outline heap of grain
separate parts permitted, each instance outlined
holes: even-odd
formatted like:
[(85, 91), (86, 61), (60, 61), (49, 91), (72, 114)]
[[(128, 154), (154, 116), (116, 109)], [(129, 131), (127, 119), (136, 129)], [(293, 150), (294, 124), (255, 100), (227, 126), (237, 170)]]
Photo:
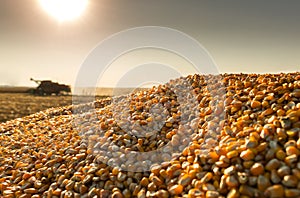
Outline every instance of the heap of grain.
[[(300, 137), (300, 73), (282, 74), (249, 75), (243, 74), (225, 74), (221, 76), (206, 76), (196, 75), (174, 80), (169, 83), (129, 96), (119, 97), (117, 103), (112, 103), (110, 99), (97, 101), (88, 104), (51, 109), (22, 118), (0, 124), (0, 192), (3, 197), (111, 197), (115, 198), (124, 197), (206, 197), (211, 198), (226, 197), (231, 198), (244, 197), (300, 197)], [(143, 159), (121, 163), (119, 167), (111, 161), (120, 151), (145, 153), (163, 148), (170, 142), (178, 148), (185, 140), (184, 136), (180, 136), (180, 131), (189, 130), (182, 126), (182, 111), (176, 95), (169, 87), (184, 82), (190, 83), (198, 103), (197, 125), (192, 128), (191, 139), (182, 151), (173, 156), (160, 156), (161, 159), (173, 157), (171, 161), (151, 165), (149, 171), (129, 169), (138, 165), (149, 164), (149, 160)], [(120, 111), (117, 106), (130, 97), (131, 101), (128, 105), (130, 115), (139, 126), (150, 126), (154, 119), (164, 119), (163, 116), (152, 117), (148, 110), (151, 105), (160, 103), (166, 108), (164, 125), (160, 127), (158, 132), (142, 138), (134, 133), (128, 133), (120, 127), (113, 114), (114, 110)]]

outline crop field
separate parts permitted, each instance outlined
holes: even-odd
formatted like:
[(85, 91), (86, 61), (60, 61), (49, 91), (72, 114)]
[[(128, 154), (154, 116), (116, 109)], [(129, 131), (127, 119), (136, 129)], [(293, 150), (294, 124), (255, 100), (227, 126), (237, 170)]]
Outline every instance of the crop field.
[(52, 107), (56, 107), (68, 105), (72, 104), (72, 96), (36, 96), (24, 93), (0, 93), (0, 122), (3, 122), (17, 118), (29, 115)]
[[(72, 95), (62, 95), (58, 96), (54, 95), (48, 96), (39, 96), (33, 95), (26, 93), (3, 93), (2, 94), (0, 90), (0, 123), (17, 118), (19, 118), (50, 108), (65, 106), (72, 104)], [(77, 98), (74, 103), (79, 103), (84, 102), (85, 98), (80, 96), (80, 99)], [(97, 96), (97, 99), (105, 98), (108, 96)]]

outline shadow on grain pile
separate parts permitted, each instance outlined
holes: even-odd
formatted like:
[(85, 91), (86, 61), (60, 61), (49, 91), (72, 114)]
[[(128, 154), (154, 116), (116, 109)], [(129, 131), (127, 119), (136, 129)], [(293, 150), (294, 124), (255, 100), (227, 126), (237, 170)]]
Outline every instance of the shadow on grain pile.
[[(174, 80), (149, 90), (117, 98), (116, 103), (109, 99), (98, 100), (92, 103), (50, 109), (18, 119), (0, 124), (0, 192), (3, 197), (155, 197), (207, 197), (211, 198), (224, 197), (300, 197), (300, 141), (299, 137), (300, 127), (300, 73), (260, 74), (224, 74), (220, 76), (206, 76), (196, 75)], [(175, 94), (171, 87), (181, 86), (185, 83), (190, 84), (196, 97), (198, 114), (186, 115), (181, 107), (187, 105), (178, 103), (179, 92)], [(169, 144), (181, 151), (173, 155), (166, 151), (160, 155), (144, 159), (142, 154), (139, 159), (131, 158), (122, 158), (127, 152), (146, 153), (165, 148)], [(155, 120), (166, 119), (157, 133), (144, 134), (147, 137), (139, 137), (138, 128), (143, 126), (156, 127)], [(156, 117), (150, 116), (150, 106), (160, 103), (167, 111), (155, 112)], [(122, 122), (127, 122), (129, 114), (132, 119), (131, 134), (122, 126)], [(119, 106), (126, 106), (125, 98), (131, 98), (126, 114)], [(185, 119), (192, 119), (196, 125), (186, 128)], [(151, 160), (173, 160), (151, 165)], [(119, 123), (114, 118), (114, 112), (119, 112)], [(187, 132), (191, 139), (186, 140), (182, 133)], [(142, 171), (142, 167), (148, 167), (149, 171)]]

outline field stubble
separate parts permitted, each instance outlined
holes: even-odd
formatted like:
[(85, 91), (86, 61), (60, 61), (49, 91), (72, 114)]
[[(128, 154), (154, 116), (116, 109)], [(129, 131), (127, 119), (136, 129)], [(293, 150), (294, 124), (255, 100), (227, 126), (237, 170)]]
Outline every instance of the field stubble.
[[(0, 93), (0, 123), (3, 122), (17, 118), (20, 118), (46, 109), (70, 105), (72, 104), (72, 97), (71, 95), (51, 96), (37, 96), (25, 93)], [(104, 98), (100, 96), (96, 98)]]

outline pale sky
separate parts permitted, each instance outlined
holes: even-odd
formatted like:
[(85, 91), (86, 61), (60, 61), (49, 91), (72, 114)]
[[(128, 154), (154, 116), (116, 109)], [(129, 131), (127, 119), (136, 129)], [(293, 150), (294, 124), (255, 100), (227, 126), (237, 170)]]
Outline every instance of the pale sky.
[[(221, 73), (273, 73), (295, 71), (300, 71), (300, 1), (296, 0), (283, 1), (273, 0), (218, 0), (209, 0), (205, 1), (197, 0), (163, 0), (159, 1), (139, 0), (90, 0), (86, 10), (78, 19), (71, 21), (59, 22), (43, 10), (37, 0), (0, 0), (0, 85), (35, 86), (35, 84), (29, 81), (30, 77), (38, 79), (48, 79), (73, 85), (84, 60), (97, 44), (111, 35), (127, 29), (142, 26), (163, 26), (181, 31), (196, 39), (211, 55)], [(131, 67), (142, 64), (154, 54), (146, 52), (146, 57), (139, 52), (134, 52), (126, 57), (121, 57), (113, 63), (118, 65), (112, 74), (106, 75), (106, 82), (108, 86), (115, 84), (122, 76), (127, 67)], [(171, 64), (181, 72), (189, 67), (185, 62), (169, 55), (165, 54)], [(153, 61), (161, 60), (164, 53), (156, 53)], [(154, 74), (160, 71), (153, 71)]]

